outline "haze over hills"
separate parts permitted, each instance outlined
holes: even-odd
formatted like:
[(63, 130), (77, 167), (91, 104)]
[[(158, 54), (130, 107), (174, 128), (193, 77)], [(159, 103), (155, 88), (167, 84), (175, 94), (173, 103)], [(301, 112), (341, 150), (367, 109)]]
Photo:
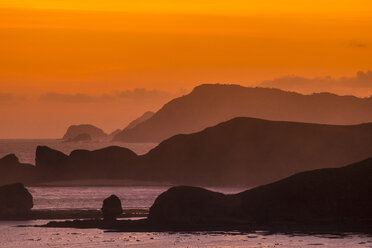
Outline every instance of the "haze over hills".
[(148, 111), (146, 112), (141, 116), (129, 123), (125, 129), (124, 130), (132, 129), (133, 128), (139, 124), (147, 120), (153, 116), (154, 114), (154, 112)]
[(235, 85), (205, 84), (197, 87), (189, 94), (172, 100), (165, 105), (149, 119), (128, 130), (124, 130), (115, 136), (114, 140), (126, 142), (160, 142), (176, 134), (197, 132), (207, 127), (212, 126), (235, 117), (251, 117), (272, 120), (292, 121), (313, 123), (332, 124), (357, 124), (372, 121), (372, 98), (359, 98), (352, 96), (340, 96), (328, 93), (321, 93), (309, 95), (304, 95), (297, 93), (268, 88), (254, 88)]
[[(118, 134), (122, 131), (121, 129), (118, 129), (109, 134), (105, 133), (102, 129), (90, 124), (82, 124), (78, 125), (73, 125), (68, 128), (62, 139), (66, 142), (79, 142), (100, 141), (111, 140)], [(153, 116), (154, 112), (148, 111), (141, 116), (131, 122), (122, 130), (127, 130), (133, 128), (139, 124)]]
[(138, 156), (127, 148), (111, 147), (95, 151), (77, 150), (68, 155), (62, 153), (46, 147), (38, 147), (36, 153), (36, 171), (39, 178), (44, 181), (97, 178), (102, 179), (129, 179), (168, 183), (200, 185), (240, 185), (255, 186), (274, 181), (302, 171), (330, 167), (337, 167), (352, 163), (372, 156), (372, 123), (346, 126), (273, 121), (243, 117), (239, 117), (192, 134), (177, 135), (164, 141), (145, 155)]
[(88, 141), (97, 140), (95, 141), (103, 140), (107, 138), (107, 134), (101, 129), (92, 125), (88, 124), (83, 124), (79, 125), (73, 125), (68, 128), (62, 139), (67, 142)]
[(302, 171), (328, 167), (337, 167), (352, 163), (372, 156), (372, 123), (346, 126), (274, 121), (241, 117), (225, 122), (196, 133), (184, 135), (177, 135), (162, 142), (148, 153), (140, 157), (140, 164), (148, 181), (154, 178), (158, 180), (197, 185), (204, 184), (231, 185), (238, 184), (253, 186), (271, 182)]

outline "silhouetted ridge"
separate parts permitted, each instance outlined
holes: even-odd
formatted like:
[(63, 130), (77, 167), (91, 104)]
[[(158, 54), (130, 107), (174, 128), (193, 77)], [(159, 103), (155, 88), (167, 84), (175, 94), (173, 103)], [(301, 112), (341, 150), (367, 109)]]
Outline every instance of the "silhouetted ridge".
[(70, 155), (67, 155), (45, 146), (38, 146), (36, 156), (36, 167), (45, 180), (83, 179), (96, 178), (127, 178), (132, 176), (134, 168), (132, 167), (137, 157), (137, 155), (129, 149), (120, 147), (113, 146), (93, 151), (83, 150), (73, 150)]
[(296, 122), (274, 121), (243, 117), (238, 117), (196, 133), (176, 135), (164, 141), (145, 155), (138, 156), (128, 149), (119, 147), (109, 147), (95, 151), (79, 150), (74, 151), (67, 155), (48, 147), (38, 146), (36, 153), (36, 167), (37, 177), (45, 180), (96, 179), (128, 179), (141, 180), (178, 184), (205, 185), (245, 185), (254, 186), (272, 182), (302, 171), (330, 167), (337, 167), (367, 158), (372, 156), (372, 123), (362, 124), (349, 126), (314, 124)]
[(172, 188), (158, 196), (150, 210), (149, 221), (167, 224), (208, 225), (215, 223), (233, 223), (237, 224), (248, 223), (252, 225), (259, 223), (266, 224), (285, 223), (298, 225), (302, 223), (315, 223), (319, 225), (326, 223), (340, 224), (350, 222), (354, 224), (370, 220), (372, 216), (372, 199), (370, 195), (372, 188), (372, 158), (341, 168), (325, 169), (303, 172), (274, 183), (255, 188), (233, 195), (225, 195), (199, 188), (182, 186)]
[(309, 95), (304, 95), (292, 92), (288, 92), (277, 89), (265, 88), (252, 88), (235, 85), (206, 84), (195, 87), (193, 91), (189, 94), (172, 100), (166, 104), (156, 113), (152, 117), (129, 130), (124, 130), (115, 136), (114, 140), (129, 142), (159, 142), (177, 134), (197, 132), (205, 128), (236, 117), (251, 117), (272, 120), (330, 124), (355, 124), (372, 121), (372, 98), (359, 98), (351, 96), (340, 96), (328, 93), (321, 93)]
[[(273, 181), (301, 171), (327, 167), (336, 167), (372, 156), (372, 123), (352, 126), (343, 126), (274, 121), (270, 121), (244, 117), (240, 117), (214, 126), (197, 133), (185, 135), (177, 135), (162, 142), (148, 153), (140, 157), (141, 164), (145, 166), (142, 171), (151, 171), (146, 177), (149, 181), (155, 177), (165, 181), (200, 185), (207, 184), (232, 184), (257, 185)], [(152, 172), (151, 168), (157, 168)]]
[(154, 113), (150, 111), (145, 112), (142, 116), (141, 116), (129, 123), (125, 129), (124, 130), (132, 129), (133, 128), (139, 124), (149, 119), (150, 118), (154, 115)]

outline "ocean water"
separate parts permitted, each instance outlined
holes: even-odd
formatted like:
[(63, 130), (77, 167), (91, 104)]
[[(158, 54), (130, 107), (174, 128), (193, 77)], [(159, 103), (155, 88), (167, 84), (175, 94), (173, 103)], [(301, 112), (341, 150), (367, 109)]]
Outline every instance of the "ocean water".
[(256, 248), (282, 247), (287, 248), (312, 247), (351, 248), (368, 247), (372, 247), (372, 236), (346, 233), (342, 234), (313, 235), (275, 234), (270, 234), (263, 232), (250, 233), (230, 232), (204, 232), (182, 233), (132, 233), (106, 232), (102, 230), (94, 229), (49, 228), (29, 227), (17, 227), (17, 225), (33, 225), (46, 223), (46, 221), (38, 221), (20, 222), (16, 221), (10, 222), (0, 222), (0, 247), (11, 248), (70, 247), (76, 248), (81, 247), (131, 247), (154, 248), (181, 247), (195, 248), (200, 247), (217, 248), (228, 248), (232, 247), (241, 248), (245, 247)]
[[(168, 233), (129, 233), (107, 232), (103, 230), (93, 229), (19, 227), (19, 225), (38, 225), (47, 223), (47, 220), (39, 220), (35, 221), (0, 221), (0, 248), (81, 247), (132, 247), (155, 248), (178, 247), (206, 247), (210, 248), (215, 247), (223, 248), (234, 247), (250, 247), (254, 248), (263, 247), (335, 247), (339, 248), (372, 247), (372, 236), (366, 235), (346, 233), (328, 235), (270, 234), (263, 232), (250, 233), (226, 232)], [(28, 187), (34, 198), (34, 209), (100, 209), (105, 198), (112, 194), (118, 195), (125, 209), (138, 208), (146, 209), (151, 206), (158, 195), (168, 189), (170, 185), (138, 185), (134, 186), (90, 186), (68, 187), (53, 187), (49, 186), (39, 187)], [(35, 150), (37, 145), (47, 145), (68, 154), (74, 149), (86, 149), (90, 150), (102, 148), (111, 145), (125, 146), (138, 154), (144, 154), (157, 144), (141, 144), (105, 143), (79, 143), (75, 144), (63, 143), (57, 140), (0, 140), (0, 157), (13, 152), (19, 157), (21, 162), (34, 163), (35, 157)], [(212, 190), (225, 193), (235, 193), (245, 190), (244, 188), (209, 188)]]
[[(149, 209), (158, 195), (167, 190), (170, 186), (126, 186), (108, 187), (80, 186), (78, 187), (28, 187), (28, 189), (33, 196), (34, 200), (34, 209), (101, 209), (103, 200), (112, 194), (116, 195), (121, 199), (123, 208), (128, 209), (138, 208), (143, 209)], [(242, 192), (245, 188), (216, 188), (210, 188), (208, 189), (228, 194)]]

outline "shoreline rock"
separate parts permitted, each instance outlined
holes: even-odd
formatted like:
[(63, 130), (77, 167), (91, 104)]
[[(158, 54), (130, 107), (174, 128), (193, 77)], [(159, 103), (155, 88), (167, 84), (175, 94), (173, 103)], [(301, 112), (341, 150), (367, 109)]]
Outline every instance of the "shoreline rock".
[(158, 232), (165, 231), (226, 231), (231, 230), (244, 231), (264, 229), (281, 231), (298, 230), (327, 230), (331, 231), (346, 230), (362, 232), (372, 232), (372, 199), (369, 194), (372, 190), (372, 158), (348, 166), (332, 169), (323, 169), (303, 172), (276, 182), (251, 189), (237, 194), (227, 195), (196, 187), (184, 186), (174, 187), (159, 195), (150, 209), (148, 218), (139, 220), (127, 221), (117, 221), (110, 224), (97, 220), (79, 220), (64, 222), (51, 222), (43, 226), (51, 227), (99, 228), (125, 232), (150, 231)]
[(0, 218), (26, 218), (28, 217), (33, 206), (33, 198), (32, 196), (22, 183), (14, 183), (16, 184), (11, 184), (0, 187)]

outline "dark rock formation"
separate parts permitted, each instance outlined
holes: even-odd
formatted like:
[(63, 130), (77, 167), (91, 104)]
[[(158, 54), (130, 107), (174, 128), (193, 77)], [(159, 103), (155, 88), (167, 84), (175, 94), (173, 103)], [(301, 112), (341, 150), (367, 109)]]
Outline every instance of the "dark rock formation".
[(123, 130), (128, 130), (133, 128), (139, 124), (151, 118), (155, 113), (150, 111), (148, 111), (143, 114), (143, 115), (129, 123), (125, 129)]
[(66, 166), (68, 160), (68, 156), (61, 152), (50, 148), (46, 146), (38, 146), (36, 150), (36, 168), (38, 172), (41, 176), (43, 180), (52, 180), (59, 176), (63, 175), (67, 172), (68, 168)]
[(92, 141), (92, 139), (90, 135), (85, 133), (81, 133), (83, 134), (78, 134), (76, 137), (67, 139), (68, 140), (64, 140), (64, 142), (87, 142)]
[(202, 85), (197, 87), (188, 95), (174, 99), (166, 104), (156, 113), (152, 117), (130, 129), (124, 130), (115, 136), (115, 140), (126, 142), (160, 142), (174, 135), (197, 132), (205, 128), (233, 118), (242, 116), (266, 119), (270, 120), (293, 121), (329, 124), (354, 124), (366, 122), (372, 122), (372, 98), (359, 98), (351, 96), (338, 96), (333, 94), (325, 93), (306, 95), (274, 89), (264, 88), (252, 88), (235, 85)]
[(134, 179), (181, 184), (204, 185), (244, 185), (255, 186), (275, 181), (302, 171), (330, 167), (337, 167), (372, 156), (372, 124), (366, 124), (350, 126), (342, 126), (288, 122), (280, 122), (241, 117), (229, 121), (193, 134), (175, 136), (163, 142), (146, 154), (139, 156), (126, 148), (110, 147), (94, 151), (80, 150), (73, 151), (69, 156), (47, 147), (38, 147), (36, 155), (36, 167), (45, 180), (57, 180), (103, 178), (108, 179)]
[(38, 171), (43, 177), (44, 181), (73, 179), (89, 179), (93, 178), (112, 179), (129, 178), (133, 177), (134, 171), (134, 165), (137, 155), (129, 149), (113, 146), (93, 151), (83, 150), (75, 150), (69, 155), (57, 151), (45, 146), (38, 146), (36, 153), (36, 167)]
[(70, 126), (65, 134), (62, 139), (65, 141), (74, 141), (78, 136), (83, 137), (80, 135), (89, 135), (91, 140), (99, 141), (107, 139), (107, 135), (103, 130), (92, 125), (86, 124), (83, 124), (79, 125), (74, 125)]
[(36, 176), (35, 167), (29, 164), (24, 164), (19, 162), (18, 158), (13, 154), (10, 154), (0, 159), (0, 186), (3, 185), (8, 184), (15, 183), (20, 181), (29, 183), (34, 181), (37, 179)]
[(274, 181), (302, 171), (330, 167), (337, 167), (352, 163), (372, 156), (372, 123), (352, 126), (342, 126), (270, 121), (243, 117), (233, 119), (197, 133), (186, 135), (177, 135), (163, 142), (146, 154), (139, 157), (140, 162), (138, 167), (142, 172), (144, 179), (184, 184), (201, 185), (246, 185), (253, 186), (260, 185)]
[(370, 194), (372, 190), (372, 158), (367, 160), (341, 168), (323, 169), (300, 173), (277, 182), (248, 190), (235, 195), (225, 195), (195, 187), (175, 187), (158, 196), (150, 210), (149, 220), (156, 223), (205, 225), (207, 223), (233, 223), (240, 224), (244, 222), (253, 224), (296, 223), (294, 224), (309, 223), (321, 225), (321, 223), (360, 223), (372, 219), (372, 198)]
[[(228, 212), (232, 210), (234, 206), (232, 199), (228, 196), (221, 193), (213, 192), (202, 188), (183, 186), (174, 187), (158, 196), (151, 208), (149, 218), (152, 221), (158, 223), (181, 223), (189, 225), (198, 224), (210, 224), (218, 222), (224, 222), (229, 221), (229, 216)], [(229, 201), (229, 205), (225, 203)]]
[(24, 186), (20, 183), (13, 184), (7, 185), (0, 187), (0, 219), (11, 219), (26, 218), (30, 212), (30, 211), (33, 206), (33, 200), (32, 196)]
[(134, 166), (137, 159), (137, 155), (129, 149), (115, 146), (105, 148), (101, 149), (92, 151), (82, 150), (76, 150), (72, 152), (69, 156), (68, 163), (68, 167), (73, 174), (79, 179), (84, 178), (111, 178), (116, 179), (131, 178), (135, 176), (136, 169)]
[(107, 198), (103, 201), (102, 212), (104, 216), (104, 221), (107, 222), (111, 222), (115, 221), (117, 217), (121, 215), (123, 211), (120, 199), (115, 195), (111, 195), (111, 196)]

